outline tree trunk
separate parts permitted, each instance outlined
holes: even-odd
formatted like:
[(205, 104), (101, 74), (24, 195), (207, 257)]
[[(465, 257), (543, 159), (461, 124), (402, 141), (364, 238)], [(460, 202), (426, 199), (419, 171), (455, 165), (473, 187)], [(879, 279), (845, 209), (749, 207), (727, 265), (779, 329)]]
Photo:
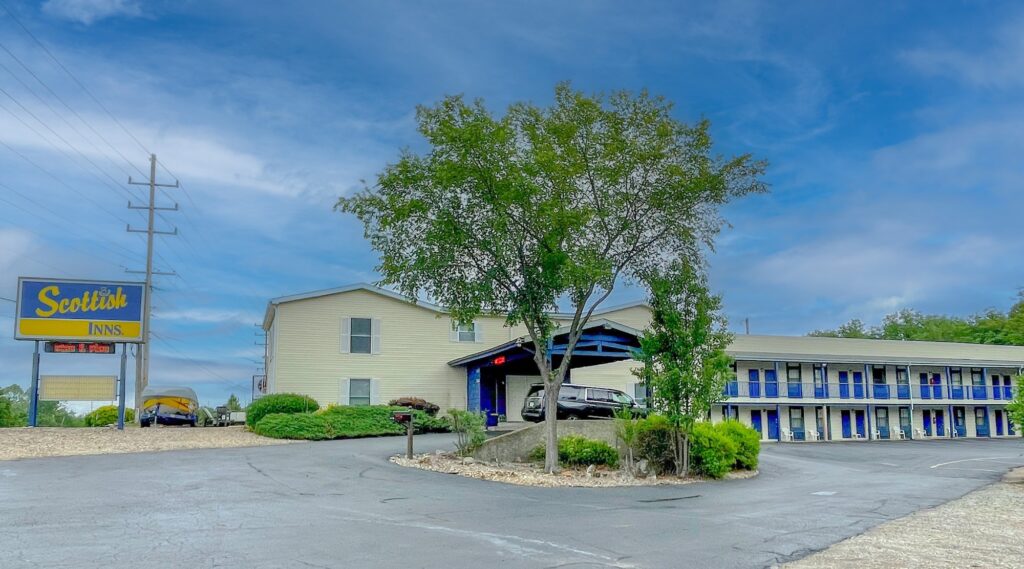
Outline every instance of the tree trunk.
[(545, 405), (544, 409), (545, 415), (545, 465), (544, 469), (546, 473), (553, 474), (559, 471), (558, 455), (557, 416), (558, 391), (554, 388), (559, 386), (546, 379), (545, 382)]
[(683, 435), (681, 442), (682, 446), (683, 464), (683, 469), (682, 476), (688, 475), (690, 470), (690, 459), (689, 452), (688, 435)]

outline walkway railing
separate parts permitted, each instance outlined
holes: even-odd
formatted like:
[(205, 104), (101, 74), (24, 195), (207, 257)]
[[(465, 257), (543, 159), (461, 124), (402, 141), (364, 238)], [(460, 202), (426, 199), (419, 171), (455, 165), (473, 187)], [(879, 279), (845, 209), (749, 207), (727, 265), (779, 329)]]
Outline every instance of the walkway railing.
[(971, 400), (1001, 402), (1011, 400), (1017, 388), (1003, 385), (951, 385), (945, 382), (921, 384), (901, 383), (872, 383), (854, 378), (848, 381), (810, 382), (769, 381), (731, 381), (726, 384), (722, 394), (730, 398), (809, 400), (824, 399), (879, 401), (962, 401)]

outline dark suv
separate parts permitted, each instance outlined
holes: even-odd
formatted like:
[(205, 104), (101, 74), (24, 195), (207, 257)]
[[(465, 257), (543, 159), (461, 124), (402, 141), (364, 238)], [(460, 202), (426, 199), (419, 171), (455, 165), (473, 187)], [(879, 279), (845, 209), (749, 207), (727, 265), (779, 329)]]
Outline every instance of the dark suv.
[[(636, 415), (645, 416), (648, 410), (641, 406), (630, 396), (620, 391), (608, 388), (590, 387), (563, 383), (559, 391), (557, 418), (561, 420), (612, 418), (619, 410), (628, 409)], [(544, 403), (544, 385), (535, 384), (531, 386), (523, 405), (522, 416), (526, 421), (537, 422), (543, 421), (545, 416)]]

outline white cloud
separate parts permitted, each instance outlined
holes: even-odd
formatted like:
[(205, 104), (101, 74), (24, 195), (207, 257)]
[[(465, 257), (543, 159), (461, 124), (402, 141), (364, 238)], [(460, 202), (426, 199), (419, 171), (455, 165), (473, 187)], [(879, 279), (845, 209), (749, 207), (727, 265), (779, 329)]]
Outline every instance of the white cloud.
[(164, 311), (154, 311), (154, 319), (188, 321), (200, 323), (223, 323), (230, 322), (248, 325), (261, 321), (262, 316), (254, 312), (196, 308), (191, 309)]
[(95, 22), (113, 17), (138, 17), (142, 15), (141, 7), (136, 0), (47, 0), (42, 6), (42, 10), (49, 15), (59, 18), (78, 22), (86, 25), (90, 25)]
[(922, 73), (949, 78), (978, 88), (1009, 88), (1018, 87), (1024, 84), (1024, 18), (1016, 18), (1002, 25), (992, 36), (990, 45), (983, 49), (970, 50), (957, 46), (920, 47), (902, 52), (902, 58), (907, 64)]

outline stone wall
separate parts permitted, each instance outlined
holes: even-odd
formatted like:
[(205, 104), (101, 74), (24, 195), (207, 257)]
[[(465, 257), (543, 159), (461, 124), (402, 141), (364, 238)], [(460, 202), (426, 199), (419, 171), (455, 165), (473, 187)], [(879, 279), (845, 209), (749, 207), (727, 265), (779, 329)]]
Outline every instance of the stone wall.
[[(531, 450), (544, 442), (544, 423), (538, 423), (492, 438), (485, 442), (481, 448), (472, 455), (475, 459), (491, 462), (519, 462), (526, 461)], [(611, 445), (616, 446), (615, 422), (611, 420), (578, 420), (572, 421), (564, 420), (558, 422), (557, 432), (559, 437), (573, 434), (604, 441)]]

